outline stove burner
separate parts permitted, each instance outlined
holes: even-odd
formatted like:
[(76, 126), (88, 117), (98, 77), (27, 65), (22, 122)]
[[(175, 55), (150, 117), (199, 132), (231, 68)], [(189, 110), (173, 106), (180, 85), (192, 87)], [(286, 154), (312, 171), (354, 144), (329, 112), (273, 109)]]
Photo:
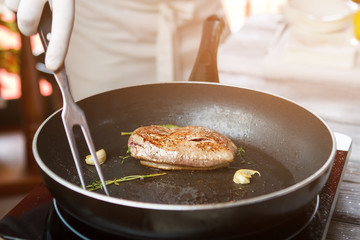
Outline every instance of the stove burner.
[(83, 240), (94, 240), (99, 239), (116, 240), (127, 240), (129, 239), (113, 235), (109, 233), (103, 232), (89, 226), (78, 220), (69, 214), (60, 207), (57, 203), (55, 199), (53, 199), (53, 203), (49, 211), (49, 212), (46, 224), (46, 237), (43, 239), (50, 240), (60, 240), (64, 239)]
[(82, 234), (69, 224), (64, 218), (60, 212), (59, 208), (58, 207), (55, 199), (53, 199), (53, 206), (58, 216), (64, 225), (72, 232), (77, 236), (82, 239), (86, 240), (90, 240), (90, 238), (88, 238), (84, 235)]
[[(74, 236), (74, 239), (78, 239), (89, 240), (91, 235), (91, 239), (119, 239), (119, 237), (111, 234), (91, 227), (74, 218), (60, 207), (54, 198), (53, 203), (53, 209), (50, 213), (48, 221), (48, 227), (51, 234), (46, 239), (52, 240), (59, 239), (59, 234), (56, 229), (53, 229), (53, 226), (58, 226), (58, 224), (54, 224), (54, 220), (59, 222), (65, 227), (61, 231), (65, 229)], [(299, 214), (298, 216), (294, 217), (280, 225), (246, 237), (246, 238), (257, 239), (263, 239), (268, 236), (274, 237), (277, 239), (294, 239), (307, 228), (316, 216), (319, 208), (320, 198), (318, 194), (313, 202), (308, 206), (306, 210)], [(228, 238), (231, 239), (240, 239), (236, 236)], [(129, 239), (127, 238), (120, 238), (121, 239)]]
[(315, 217), (319, 209), (320, 199), (319, 195), (317, 195), (316, 198), (315, 202), (315, 206), (313, 207), (313, 211), (311, 215), (309, 216), (308, 220), (300, 229), (290, 236), (289, 237), (288, 239), (292, 239), (299, 235), (302, 232), (308, 227)]

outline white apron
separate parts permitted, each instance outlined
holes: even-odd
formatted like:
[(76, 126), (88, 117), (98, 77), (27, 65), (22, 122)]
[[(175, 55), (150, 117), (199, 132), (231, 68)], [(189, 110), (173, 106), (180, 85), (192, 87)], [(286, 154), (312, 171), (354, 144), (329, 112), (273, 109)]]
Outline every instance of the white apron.
[(67, 71), (69, 76), (71, 90), (75, 100), (81, 99), (91, 95), (117, 88), (153, 82), (178, 81), (188, 80), (196, 56), (200, 41), (202, 24), (204, 19), (211, 14), (223, 14), (221, 0), (103, 0), (99, 1), (93, 0), (76, 0), (75, 11), (75, 21), (66, 62)]

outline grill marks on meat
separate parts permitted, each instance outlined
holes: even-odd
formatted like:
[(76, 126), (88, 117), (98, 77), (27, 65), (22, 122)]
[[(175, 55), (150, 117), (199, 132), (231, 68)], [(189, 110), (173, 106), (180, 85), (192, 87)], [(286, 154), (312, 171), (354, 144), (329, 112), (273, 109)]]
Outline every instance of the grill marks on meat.
[(128, 142), (130, 149), (131, 156), (140, 160), (141, 164), (151, 167), (169, 170), (208, 170), (228, 166), (234, 159), (237, 149), (235, 145), (231, 140), (217, 132), (204, 127), (196, 126), (190, 126), (179, 128), (168, 128), (164, 126), (154, 125), (137, 128), (131, 135)]

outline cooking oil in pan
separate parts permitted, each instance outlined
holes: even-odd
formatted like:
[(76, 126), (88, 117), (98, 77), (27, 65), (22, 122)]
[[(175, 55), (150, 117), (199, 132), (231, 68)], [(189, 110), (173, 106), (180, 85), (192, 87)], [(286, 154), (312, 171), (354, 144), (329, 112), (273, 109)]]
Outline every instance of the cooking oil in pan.
[[(159, 177), (149, 178), (134, 181), (122, 182), (119, 187), (116, 185), (109, 187), (110, 195), (125, 199), (145, 202), (167, 204), (182, 204), (187, 205), (217, 203), (242, 200), (281, 190), (295, 183), (292, 173), (278, 161), (255, 147), (246, 145), (242, 147), (246, 150), (241, 156), (237, 156), (234, 161), (229, 167), (206, 171), (166, 171), (167, 174)], [(137, 159), (129, 158), (122, 162), (121, 167), (117, 167), (117, 177), (137, 174), (145, 174), (165, 172), (161, 170), (157, 170), (142, 166)], [(251, 169), (260, 172), (260, 176), (257, 174), (253, 175), (249, 184), (242, 185), (233, 182), (233, 176), (238, 169)]]

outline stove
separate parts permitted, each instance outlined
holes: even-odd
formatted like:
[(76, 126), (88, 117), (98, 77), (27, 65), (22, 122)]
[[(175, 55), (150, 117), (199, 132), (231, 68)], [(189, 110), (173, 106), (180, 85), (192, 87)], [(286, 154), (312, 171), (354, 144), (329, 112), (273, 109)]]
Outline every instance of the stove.
[[(28, 195), (0, 221), (0, 239), (29, 239), (33, 240), (88, 239), (129, 239), (111, 235), (110, 233), (100, 232), (79, 221), (68, 214), (58, 206), (55, 200), (43, 184), (41, 184)], [(345, 135), (336, 133), (337, 149), (336, 155), (329, 178), (323, 189), (319, 194), (306, 208), (306, 210), (295, 217), (291, 218), (280, 225), (257, 233), (246, 238), (257, 239), (271, 238), (280, 239), (291, 239), (295, 240), (302, 239), (325, 239), (337, 199), (339, 187), (350, 154), (351, 146), (351, 139)], [(236, 236), (229, 239), (238, 239)]]

